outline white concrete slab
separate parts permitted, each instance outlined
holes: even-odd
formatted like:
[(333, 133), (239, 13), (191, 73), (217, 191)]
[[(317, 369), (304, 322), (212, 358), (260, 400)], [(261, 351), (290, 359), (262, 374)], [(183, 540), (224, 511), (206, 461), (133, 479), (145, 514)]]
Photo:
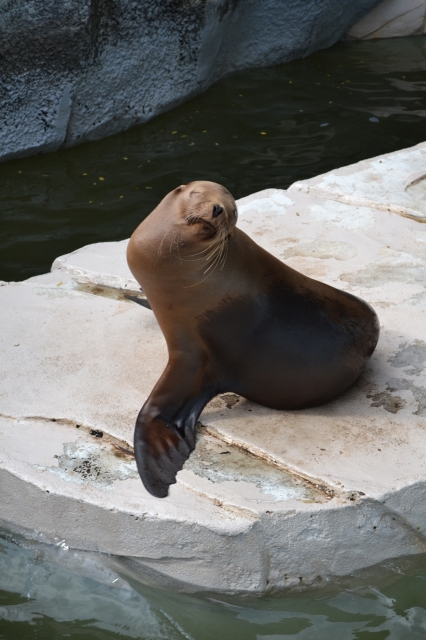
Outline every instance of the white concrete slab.
[(351, 38), (356, 39), (366, 39), (400, 37), (404, 36), (419, 35), (425, 33), (426, 0), (385, 0), (366, 15), (350, 29), (347, 35)]
[(82, 284), (88, 283), (126, 289), (139, 292), (140, 287), (129, 270), (126, 259), (127, 240), (119, 242), (111, 243), (100, 243), (89, 245), (71, 253), (59, 257), (53, 262), (52, 271), (59, 271), (72, 276), (73, 280)]
[(426, 221), (426, 141), (411, 148), (356, 163), (304, 181), (296, 182), (289, 188), (289, 192), (296, 192), (306, 193), (353, 205), (372, 207), (394, 213), (420, 221)]
[[(51, 274), (1, 286), (0, 379), (0, 515), (12, 525), (43, 533), (49, 540), (65, 540), (70, 547), (126, 556), (128, 568), (151, 580), (188, 589), (260, 592), (305, 584), (372, 565), (385, 559), (426, 551), (426, 227), (417, 220), (386, 211), (380, 190), (369, 192), (366, 176), (378, 162), (381, 184), (398, 204), (406, 197), (394, 190), (395, 176), (421, 170), (424, 146), (363, 163), (294, 186), (286, 192), (272, 188), (239, 201), (240, 226), (265, 248), (300, 271), (361, 296), (376, 306), (381, 322), (381, 340), (364, 376), (348, 393), (323, 407), (297, 412), (270, 411), (229, 393), (213, 399), (202, 414), (196, 450), (180, 473), (167, 499), (158, 500), (146, 493), (138, 477), (131, 450), (134, 418), (167, 362), (165, 342), (151, 311), (126, 300), (118, 287), (134, 289), (124, 259), (126, 242), (93, 245), (56, 260)], [(364, 182), (370, 206), (358, 204)], [(349, 176), (354, 186), (353, 204), (341, 201), (350, 194)]]

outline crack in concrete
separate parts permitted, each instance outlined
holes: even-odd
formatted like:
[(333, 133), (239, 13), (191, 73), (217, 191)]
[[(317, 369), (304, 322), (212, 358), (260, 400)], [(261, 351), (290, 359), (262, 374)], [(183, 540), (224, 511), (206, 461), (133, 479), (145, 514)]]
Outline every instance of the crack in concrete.
[(50, 418), (43, 416), (18, 416), (20, 417), (0, 413), (0, 418), (15, 422), (41, 422), (47, 424), (52, 423), (77, 429), (81, 432), (94, 438), (111, 445), (115, 448), (117, 457), (124, 457), (129, 456), (134, 458), (134, 453), (132, 444), (126, 440), (118, 438), (110, 434), (95, 427), (81, 424), (67, 418)]
[[(257, 463), (262, 462), (289, 475), (296, 483), (300, 482), (309, 490), (313, 491), (327, 501), (337, 495), (347, 498), (347, 492), (338, 492), (322, 480), (310, 477), (293, 469), (257, 448), (248, 446), (240, 441), (235, 440), (208, 426), (198, 423), (197, 428), (203, 435), (207, 434), (216, 439), (255, 459)], [(133, 445), (127, 441), (119, 439), (105, 432), (87, 425), (78, 424), (74, 421), (64, 418), (48, 418), (44, 416), (11, 416), (4, 414), (0, 414), (0, 418), (15, 421), (41, 422), (47, 425), (52, 423), (77, 429), (96, 440), (113, 446), (115, 457), (125, 459), (134, 459)], [(239, 507), (227, 507), (228, 509), (242, 511)], [(349, 492), (354, 495), (359, 492)], [(215, 501), (217, 497), (211, 497)], [(222, 502), (219, 506), (225, 506)], [(188, 486), (186, 482), (181, 483)]]
[(394, 205), (389, 203), (383, 204), (377, 202), (366, 198), (334, 194), (314, 187), (310, 187), (305, 190), (299, 190), (303, 193), (306, 193), (315, 197), (333, 201), (356, 207), (364, 207), (392, 213), (411, 219), (421, 223), (426, 223), (426, 215), (422, 211), (405, 206)]
[[(376, 34), (378, 34), (394, 23), (401, 20), (405, 17), (417, 11), (420, 7), (415, 7), (408, 10), (394, 16), (382, 24), (378, 27), (366, 32), (362, 34), (362, 39), (368, 39), (376, 37)], [(413, 32), (406, 35), (415, 35)]]
[[(372, 504), (379, 505), (383, 508), (383, 512), (378, 521), (379, 523), (384, 517), (389, 516), (393, 518), (391, 519), (401, 527), (407, 527), (410, 532), (420, 544), (423, 553), (426, 548), (426, 535), (422, 533), (420, 527), (408, 521), (409, 519), (395, 509), (391, 508), (386, 504), (386, 500), (382, 501), (369, 498)], [(376, 530), (377, 525), (373, 528)], [(399, 495), (397, 491), (395, 495)]]
[(309, 502), (320, 502), (325, 501), (323, 495), (285, 471), (267, 463), (262, 459), (247, 454), (247, 452), (233, 446), (229, 446), (220, 439), (199, 428), (196, 447), (184, 465), (184, 469), (191, 471), (200, 477), (205, 478), (216, 485), (225, 482), (244, 483), (260, 491), (259, 498), (254, 493), (247, 499), (271, 502), (286, 501), (294, 499)]
[(322, 494), (326, 499), (330, 499), (339, 495), (344, 495), (323, 480), (324, 479), (315, 478), (295, 469), (279, 460), (257, 447), (237, 439), (229, 436), (216, 428), (199, 422), (198, 426), (204, 429), (206, 433), (254, 457), (255, 458), (283, 471), (298, 480), (306, 484), (311, 488)]

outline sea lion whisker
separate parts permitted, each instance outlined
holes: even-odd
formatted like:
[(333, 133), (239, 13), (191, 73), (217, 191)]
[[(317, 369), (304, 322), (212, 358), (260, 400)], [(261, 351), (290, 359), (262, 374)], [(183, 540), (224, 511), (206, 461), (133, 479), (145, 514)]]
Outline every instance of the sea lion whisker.
[[(211, 261), (212, 261), (210, 265), (204, 272), (204, 274), (206, 273), (216, 265), (218, 261), (220, 253), (220, 246), (218, 243), (206, 260), (207, 263)], [(214, 267), (213, 269), (212, 273), (214, 271)]]
[[(163, 235), (162, 239), (158, 248), (158, 255), (161, 256), (162, 251), (162, 247), (168, 232), (167, 227), (166, 230)], [(172, 219), (172, 216), (168, 216), (170, 217), (166, 218), (166, 222), (170, 222), (168, 221)]]
[(209, 249), (211, 250), (210, 254), (205, 258), (207, 262), (208, 261), (214, 256), (220, 246), (222, 240), (220, 235), (218, 235), (210, 244), (208, 248)]
[[(217, 249), (216, 248), (217, 241), (215, 240), (215, 241), (210, 243), (205, 249), (197, 253), (193, 254), (186, 258), (184, 258), (185, 261), (192, 262), (196, 262), (202, 260), (209, 261), (210, 259), (214, 254)], [(206, 251), (210, 251), (211, 253), (206, 256), (200, 255), (205, 253)], [(199, 257), (194, 257), (196, 256), (201, 256)]]
[(217, 256), (215, 260), (211, 266), (203, 273), (206, 273), (215, 263), (212, 273), (213, 273), (217, 266), (220, 265), (220, 269), (222, 269), (225, 263), (228, 251), (228, 244), (226, 241), (227, 236), (225, 228), (223, 228), (221, 236), (221, 242), (217, 252)]
[(225, 248), (226, 242), (226, 231), (224, 227), (222, 227), (220, 231), (220, 235), (218, 243), (217, 252), (219, 254), (219, 258), (220, 260), (222, 256)]
[(221, 256), (222, 254), (222, 250), (219, 248), (217, 248), (213, 255), (211, 257), (207, 262), (213, 261), (212, 262), (208, 268), (207, 270), (211, 268), (214, 264), (220, 263)]
[(205, 271), (202, 273), (207, 273), (207, 271), (208, 271), (216, 264), (217, 260), (217, 255), (216, 257), (212, 259), (212, 261)]
[(228, 253), (229, 247), (227, 242), (224, 246), (221, 263), (220, 269), (222, 270), (226, 261), (226, 260)]
[(209, 275), (214, 272), (215, 269), (220, 262), (220, 254), (218, 253), (217, 252), (216, 256), (213, 261), (208, 268), (204, 271), (203, 275), (207, 273), (213, 266), (213, 270)]
[(166, 230), (160, 243), (158, 250), (158, 255), (161, 256), (162, 246), (164, 241), (167, 234), (167, 230)]
[(170, 242), (169, 253), (173, 252), (172, 251), (172, 247), (174, 243), (175, 239), (177, 235), (175, 232), (172, 237)]
[[(199, 252), (193, 254), (192, 253), (190, 257), (197, 256), (202, 254), (211, 249), (211, 242), (206, 248)], [(200, 259), (202, 259), (201, 257)]]
[(189, 288), (193, 288), (191, 287), (198, 286), (200, 284), (201, 284), (207, 280), (212, 274), (210, 272), (207, 276), (198, 282), (191, 285), (190, 285), (183, 287), (184, 289)]
[[(193, 254), (191, 254), (188, 259), (187, 257), (185, 260), (190, 261), (195, 261), (204, 260), (202, 259), (208, 260), (210, 255), (209, 253), (209, 255), (205, 257), (200, 254), (202, 254), (213, 249), (211, 247), (217, 243), (216, 237), (205, 249), (197, 253)], [(189, 258), (194, 258), (194, 260), (190, 260)], [(202, 256), (198, 258), (194, 257), (197, 256)]]

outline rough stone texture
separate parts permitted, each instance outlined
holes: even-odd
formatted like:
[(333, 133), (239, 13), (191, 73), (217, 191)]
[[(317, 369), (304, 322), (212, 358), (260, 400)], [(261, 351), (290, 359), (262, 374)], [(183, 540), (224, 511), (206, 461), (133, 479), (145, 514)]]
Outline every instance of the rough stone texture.
[(304, 56), (339, 40), (351, 25), (377, 4), (378, 0), (257, 0), (122, 0), (23, 0), (18, 3), (8, 0), (0, 0), (0, 39), (2, 46), (0, 61), (0, 160), (34, 153), (51, 151), (115, 133), (147, 120), (204, 89), (227, 72), (253, 66), (264, 66)]
[(385, 38), (416, 35), (422, 34), (426, 32), (426, 0), (386, 0), (364, 17), (349, 30), (347, 36), (352, 39), (362, 39)]
[[(391, 205), (413, 170), (426, 172), (425, 144), (294, 185), (287, 191), (269, 189), (239, 201), (240, 226), (265, 248), (303, 273), (357, 294), (375, 306), (381, 321), (381, 339), (364, 375), (345, 395), (321, 407), (297, 412), (271, 411), (229, 393), (212, 399), (201, 416), (196, 449), (164, 501), (146, 493), (136, 473), (131, 446), (133, 426), (138, 411), (167, 362), (165, 342), (151, 311), (124, 299), (123, 292), (138, 289), (125, 264), (125, 242), (93, 245), (57, 259), (51, 273), (22, 282), (0, 285), (1, 324), (0, 339), (1, 376), (0, 385), (0, 514), (13, 526), (42, 533), (48, 541), (62, 540), (70, 548), (99, 551), (124, 557), (127, 570), (164, 585), (178, 585), (187, 589), (260, 592), (312, 583), (330, 576), (343, 575), (386, 559), (426, 551), (426, 226), (419, 222), (422, 212), (410, 204), (411, 218), (386, 209), (385, 192)], [(367, 193), (369, 205), (359, 203), (367, 171), (374, 167), (375, 192)], [(352, 202), (342, 175), (358, 186)], [(403, 177), (396, 186), (395, 173)]]

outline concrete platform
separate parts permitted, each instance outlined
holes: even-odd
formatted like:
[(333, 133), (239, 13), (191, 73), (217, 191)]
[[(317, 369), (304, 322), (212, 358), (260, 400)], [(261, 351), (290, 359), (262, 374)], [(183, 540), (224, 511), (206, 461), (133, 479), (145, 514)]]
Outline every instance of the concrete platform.
[(424, 34), (426, 30), (426, 0), (384, 0), (350, 29), (347, 36), (352, 39), (365, 39), (388, 38), (418, 35)]
[(0, 517), (14, 526), (41, 533), (49, 540), (64, 540), (68, 547), (119, 555), (129, 570), (159, 584), (197, 590), (258, 592), (310, 584), (366, 567), (387, 559), (426, 551), (426, 224), (426, 209), (421, 195), (426, 173), (426, 143), (293, 185), (288, 191), (267, 190), (239, 200), (239, 223), (258, 243), (301, 272), (359, 295), (375, 306), (381, 321), (381, 340), (365, 374), (348, 393), (323, 407), (297, 412), (270, 411), (229, 393), (215, 398), (202, 413), (196, 449), (165, 500), (154, 499), (142, 488), (132, 454), (132, 434), (135, 417), (166, 363), (168, 352), (152, 312), (124, 299), (125, 291), (139, 291), (125, 263), (125, 242), (92, 245), (56, 260), (49, 274), (0, 287), (1, 322), (0, 437)]

